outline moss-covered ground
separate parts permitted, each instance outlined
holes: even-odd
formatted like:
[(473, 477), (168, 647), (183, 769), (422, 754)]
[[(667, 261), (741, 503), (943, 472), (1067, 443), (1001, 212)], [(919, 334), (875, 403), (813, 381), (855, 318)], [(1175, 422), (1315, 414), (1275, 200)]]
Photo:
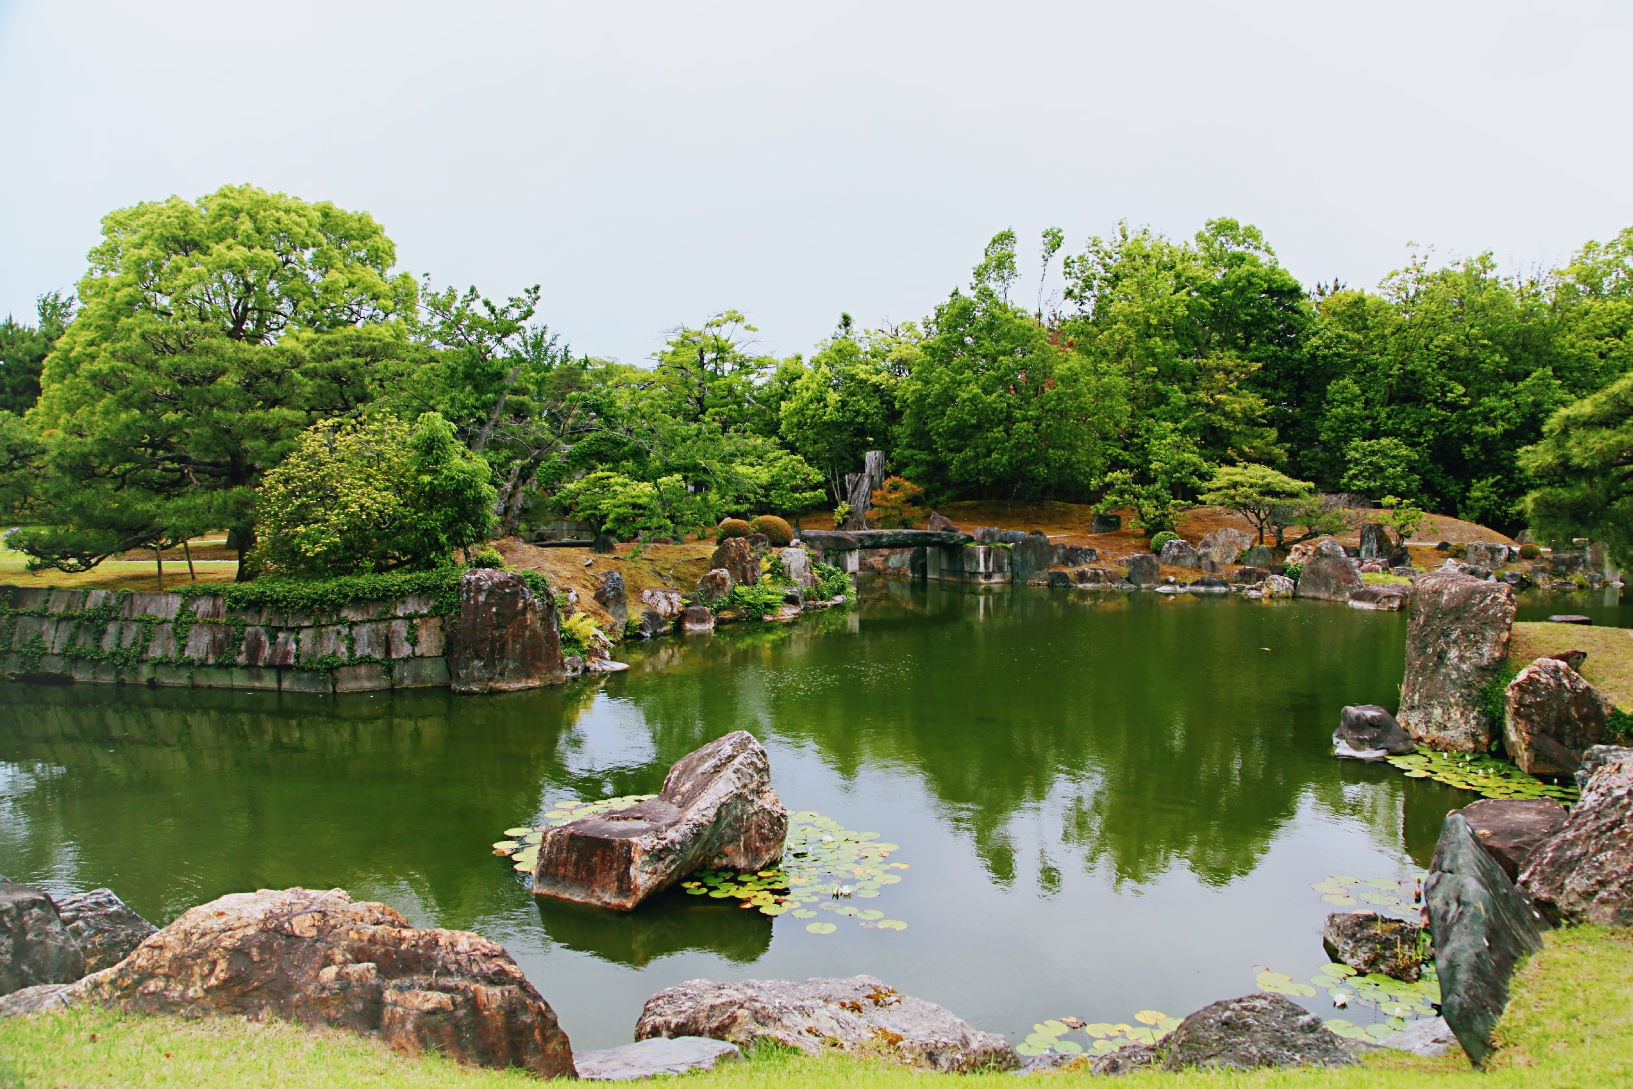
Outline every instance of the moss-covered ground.
[[(535, 1081), (526, 1074), (465, 1068), (439, 1056), (406, 1057), (351, 1034), (229, 1018), (189, 1021), (83, 1010), (0, 1022), (0, 1088), (135, 1086), (258, 1089), (377, 1087), (460, 1087), (464, 1089), (525, 1085)], [(1501, 1049), (1486, 1073), (1473, 1072), (1459, 1051), (1435, 1061), (1384, 1051), (1369, 1055), (1364, 1065), (1347, 1069), (1132, 1075), (1123, 1085), (1291, 1086), (1300, 1089), (1397, 1089), (1463, 1084), (1490, 1089), (1560, 1089), (1633, 1084), (1633, 932), (1586, 927), (1548, 935), (1545, 950), (1521, 967), (1498, 1036)], [(838, 1055), (813, 1060), (778, 1051), (685, 1079), (694, 1089), (772, 1089), (791, 1085), (839, 1089), (982, 1089), (1016, 1085), (1010, 1075), (938, 1076)], [(1068, 1070), (1043, 1076), (1050, 1085), (1087, 1080), (1085, 1072)]]
[(1633, 712), (1633, 630), (1618, 628), (1544, 622), (1516, 622), (1512, 629), (1509, 657), (1511, 664), (1518, 670), (1543, 655), (1575, 650), (1588, 652), (1580, 672), (1583, 677), (1602, 690), (1620, 710)]

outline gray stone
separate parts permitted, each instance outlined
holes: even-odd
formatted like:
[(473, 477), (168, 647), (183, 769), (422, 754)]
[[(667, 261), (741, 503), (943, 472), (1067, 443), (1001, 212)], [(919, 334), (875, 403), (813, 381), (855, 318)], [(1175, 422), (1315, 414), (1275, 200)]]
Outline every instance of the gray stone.
[(1058, 562), (1064, 565), (1073, 567), (1096, 563), (1098, 559), (1098, 554), (1096, 549), (1088, 547), (1072, 545), (1062, 546), (1061, 558)]
[(1467, 563), (1490, 569), (1500, 568), (1508, 562), (1508, 548), (1506, 544), (1490, 542), (1468, 542), (1465, 546), (1464, 558)]
[(1390, 755), (1405, 755), (1415, 751), (1416, 745), (1391, 714), (1383, 707), (1376, 705), (1349, 705), (1342, 708), (1340, 725), (1333, 734), (1336, 756), (1367, 760), (1381, 760)]
[(1408, 1052), (1423, 1058), (1439, 1058), (1444, 1056), (1456, 1042), (1456, 1038), (1443, 1016), (1413, 1021), (1401, 1032), (1377, 1041), (1380, 1047)]
[(959, 527), (948, 518), (932, 510), (927, 521), (926, 529), (930, 531), (956, 533), (961, 533)]
[(1481, 798), (1460, 810), (1481, 844), (1499, 865), (1510, 880), (1515, 882), (1537, 849), (1561, 830), (1567, 819), (1567, 810), (1554, 799)]
[(1349, 593), (1348, 604), (1353, 608), (1369, 611), (1400, 611), (1406, 607), (1410, 599), (1412, 586), (1398, 584), (1388, 585), (1363, 585)]
[(1433, 936), (1442, 1012), (1471, 1061), (1479, 1068), (1493, 1050), (1492, 1033), (1507, 1003), (1509, 982), (1518, 960), (1542, 949), (1542, 920), (1526, 895), (1512, 884), (1497, 863), (1481, 845), (1469, 822), (1458, 812), (1446, 816), (1425, 884), (1425, 900)]
[(86, 971), (84, 955), (64, 924), (53, 901), (47, 894), (22, 884), (0, 883), (0, 996), (35, 985), (71, 983), (80, 979)]
[(1197, 594), (1219, 594), (1228, 593), (1230, 588), (1229, 582), (1223, 578), (1212, 575), (1203, 575), (1192, 582), (1185, 587), (1186, 592)]
[(623, 576), (619, 571), (610, 571), (603, 576), (600, 584), (593, 595), (595, 600), (605, 608), (616, 625), (616, 630), (621, 632), (628, 621), (628, 611), (625, 584)]
[(675, 1038), (654, 1037), (616, 1048), (590, 1052), (574, 1052), (574, 1064), (581, 1080), (631, 1080), (662, 1075), (676, 1075), (698, 1070), (712, 1070), (718, 1062), (742, 1059), (741, 1049), (731, 1043), (704, 1037), (684, 1036)]
[(0, 998), (0, 1020), (17, 1016), (26, 1016), (44, 1012), (58, 1012), (71, 1008), (74, 1004), (72, 997), (73, 984), (43, 984), (22, 988)]
[(1013, 546), (1026, 540), (1029, 534), (1023, 531), (1015, 530), (1000, 530), (998, 534), (998, 543), (1005, 544)]
[(1304, 562), (1295, 592), (1295, 597), (1322, 600), (1347, 601), (1353, 592), (1362, 589), (1365, 584), (1359, 572), (1347, 557), (1319, 551)]
[(126, 905), (109, 889), (102, 888), (63, 897), (56, 901), (60, 919), (84, 955), (87, 972), (96, 972), (113, 966), (130, 954), (144, 940), (159, 929)]
[(1040, 535), (1027, 535), (1010, 547), (1010, 564), (1013, 580), (1018, 583), (1026, 583), (1034, 576), (1046, 570), (1050, 563), (1051, 550), (1047, 539)]
[(1199, 560), (1211, 560), (1222, 565), (1237, 563), (1240, 555), (1256, 541), (1254, 537), (1237, 529), (1227, 527), (1208, 534), (1196, 547), (1196, 553)]
[(1163, 1068), (1174, 1073), (1194, 1066), (1205, 1070), (1305, 1066), (1332, 1067), (1354, 1065), (1357, 1061), (1343, 1046), (1340, 1038), (1325, 1027), (1323, 1021), (1283, 995), (1259, 993), (1213, 1003), (1186, 1017), (1165, 1041), (1167, 1052)]
[(686, 609), (682, 618), (682, 632), (690, 634), (710, 633), (714, 630), (715, 622), (715, 616), (709, 609), (703, 606), (691, 606)]
[(1633, 761), (1633, 748), (1610, 745), (1594, 745), (1588, 749), (1574, 775), (1575, 782), (1579, 791), (1585, 790), (1593, 773), (1606, 764)]
[(1238, 562), (1253, 567), (1267, 568), (1275, 562), (1274, 554), (1268, 547), (1262, 544), (1253, 544), (1239, 558)]
[(1527, 890), (1540, 910), (1551, 920), (1573, 923), (1587, 922), (1614, 927), (1633, 926), (1633, 760), (1605, 763), (1597, 768), (1558, 833), (1537, 848), (1521, 872), (1520, 885)]
[(1095, 534), (1118, 532), (1122, 530), (1122, 520), (1119, 515), (1098, 513), (1092, 514), (1090, 533)]
[(750, 1048), (761, 1042), (774, 1042), (812, 1055), (829, 1049), (877, 1054), (918, 1068), (945, 1073), (1015, 1070), (1019, 1065), (1018, 1056), (1001, 1035), (975, 1030), (940, 1006), (899, 993), (871, 975), (841, 979), (812, 978), (801, 983), (779, 980), (749, 980), (719, 983), (695, 979), (655, 994), (646, 1004), (635, 1030), (636, 1038), (706, 1036)]
[(1610, 700), (1569, 665), (1553, 656), (1535, 660), (1515, 676), (1504, 692), (1503, 736), (1507, 753), (1521, 769), (1532, 775), (1565, 776), (1575, 773), (1587, 749), (1603, 740), (1606, 723), (1614, 708)]
[(1324, 949), (1333, 962), (1346, 964), (1362, 975), (1379, 973), (1408, 982), (1418, 981), (1425, 958), (1419, 948), (1421, 929), (1417, 923), (1389, 917), (1369, 911), (1331, 913), (1327, 916), (1323, 930)]
[(1548, 622), (1591, 626), (1593, 622), (1590, 616), (1575, 614), (1555, 614), (1548, 617)]
[(1512, 588), (1503, 583), (1478, 580), (1444, 568), (1421, 576), (1415, 585), (1409, 609), (1404, 682), (1397, 719), (1416, 741), (1441, 750), (1488, 752), (1493, 730), (1501, 725), (1490, 721), (1480, 699), (1480, 689), (1498, 676), (1506, 659), (1516, 605)]
[(1126, 577), (1129, 582), (1137, 586), (1155, 586), (1160, 580), (1159, 562), (1157, 557), (1150, 553), (1138, 553), (1128, 558), (1128, 569)]
[(334, 687), (337, 693), (356, 693), (388, 690), (393, 687), (392, 676), (386, 672), (385, 664), (376, 662), (339, 667), (333, 670)]
[(1267, 597), (1294, 597), (1296, 590), (1296, 584), (1292, 579), (1280, 574), (1270, 574), (1265, 579), (1262, 586), (1263, 593)]
[(623, 809), (574, 821), (547, 831), (538, 849), (533, 888), (535, 895), (561, 898), (626, 911), (697, 869), (759, 870), (782, 859), (788, 814), (770, 784), (769, 758), (761, 745), (747, 731), (735, 731), (695, 751), (671, 766), (659, 796)]
[(698, 579), (696, 586), (697, 595), (706, 605), (715, 606), (728, 597), (735, 586), (735, 582), (730, 573), (724, 568), (715, 568), (708, 571)]
[(1195, 549), (1185, 540), (1177, 538), (1164, 543), (1159, 554), (1159, 560), (1162, 565), (1194, 568), (1198, 566), (1199, 560)]
[(668, 633), (671, 627), (671, 622), (667, 620), (657, 611), (651, 608), (642, 608), (640, 615), (636, 634), (642, 638), (651, 639)]
[(1140, 1044), (1130, 1044), (1094, 1058), (1089, 1065), (1090, 1075), (1116, 1076), (1139, 1070), (1159, 1066), (1163, 1059), (1163, 1052), (1156, 1046)]
[(1383, 524), (1369, 522), (1361, 525), (1360, 532), (1359, 558), (1365, 560), (1384, 559), (1390, 556), (1394, 549), (1386, 528)]
[(779, 551), (778, 558), (786, 574), (796, 585), (805, 590), (815, 588), (816, 580), (811, 566), (809, 553), (803, 548), (790, 546)]

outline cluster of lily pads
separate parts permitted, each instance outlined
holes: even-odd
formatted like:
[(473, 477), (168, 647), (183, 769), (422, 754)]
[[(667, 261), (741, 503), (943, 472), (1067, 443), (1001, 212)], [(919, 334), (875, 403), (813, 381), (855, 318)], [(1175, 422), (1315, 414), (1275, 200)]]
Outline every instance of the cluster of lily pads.
[(1386, 1019), (1363, 1027), (1346, 1018), (1325, 1019), (1326, 1026), (1338, 1035), (1356, 1039), (1380, 1039), (1399, 1033), (1413, 1020), (1436, 1016), (1441, 995), (1433, 964), (1425, 965), (1417, 982), (1407, 982), (1382, 974), (1360, 975), (1349, 965), (1330, 963), (1322, 966), (1307, 984), (1285, 974), (1260, 968), (1255, 980), (1261, 990), (1297, 998), (1310, 998), (1325, 990), (1336, 1008), (1345, 1008), (1354, 1003), (1377, 1009)]
[(1367, 878), (1363, 879), (1341, 875), (1314, 882), (1309, 886), (1327, 903), (1339, 907), (1352, 907), (1360, 903), (1381, 913), (1393, 914), (1408, 918), (1416, 918), (1420, 911), (1422, 879)]
[(1086, 1045), (1068, 1037), (1069, 1032), (1080, 1031), (1088, 1038), (1087, 1048), (1097, 1053), (1108, 1053), (1131, 1044), (1153, 1044), (1164, 1038), (1180, 1025), (1180, 1020), (1154, 1010), (1141, 1010), (1133, 1016), (1139, 1025), (1103, 1022), (1087, 1023), (1076, 1017), (1065, 1017), (1049, 1019), (1034, 1025), (1033, 1030), (1022, 1043), (1016, 1045), (1016, 1051), (1023, 1056), (1033, 1056), (1051, 1053), (1073, 1055), (1085, 1053)]
[(1580, 793), (1574, 785), (1546, 783), (1520, 770), (1517, 766), (1487, 754), (1443, 752), (1421, 747), (1415, 753), (1388, 757), (1388, 762), (1412, 778), (1429, 778), (1453, 787), (1476, 792), (1487, 798), (1553, 798), (1566, 805), (1574, 804)]
[[(721, 899), (736, 898), (744, 909), (755, 909), (768, 916), (787, 914), (802, 921), (818, 919), (819, 911), (830, 911), (839, 919), (852, 918), (867, 929), (905, 930), (907, 923), (887, 917), (883, 910), (850, 904), (852, 899), (871, 900), (879, 897), (885, 886), (901, 882), (901, 874), (892, 871), (909, 869), (908, 864), (887, 861), (899, 845), (881, 841), (879, 833), (847, 830), (839, 822), (812, 811), (790, 813), (784, 855), (780, 866), (750, 874), (723, 870), (701, 871), (681, 885), (687, 894)], [(806, 931), (818, 934), (834, 933), (840, 924), (825, 920), (806, 923)]]
[(628, 807), (657, 796), (648, 794), (623, 796), (590, 802), (567, 799), (554, 802), (551, 809), (543, 815), (543, 824), (536, 827), (517, 827), (504, 830), (506, 839), (493, 843), (493, 850), (496, 855), (509, 856), (518, 872), (531, 872), (536, 862), (539, 845), (546, 830), (580, 819)]

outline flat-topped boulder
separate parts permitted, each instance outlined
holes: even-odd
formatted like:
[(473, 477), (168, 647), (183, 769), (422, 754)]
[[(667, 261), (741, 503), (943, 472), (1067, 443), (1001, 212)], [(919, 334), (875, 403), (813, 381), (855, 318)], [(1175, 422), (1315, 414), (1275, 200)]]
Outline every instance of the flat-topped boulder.
[(1472, 828), (1477, 839), (1503, 870), (1511, 881), (1516, 881), (1536, 850), (1558, 833), (1567, 822), (1568, 812), (1558, 801), (1547, 798), (1536, 799), (1484, 798), (1470, 803), (1460, 811)]
[(1378, 973), (1411, 983), (1419, 978), (1424, 959), (1419, 950), (1420, 926), (1414, 922), (1385, 916), (1372, 911), (1330, 913), (1323, 926), (1323, 946), (1333, 962), (1347, 965), (1362, 975)]
[(574, 1060), (580, 1080), (631, 1080), (712, 1070), (719, 1062), (742, 1059), (742, 1052), (736, 1045), (720, 1040), (691, 1036), (671, 1038), (656, 1037), (605, 1050), (575, 1053)]
[(771, 785), (768, 754), (747, 731), (736, 731), (700, 748), (673, 765), (658, 796), (629, 807), (586, 818), (548, 830), (541, 841), (533, 874), (533, 893), (626, 911), (697, 869), (760, 870), (782, 859), (788, 814)]
[(801, 540), (810, 548), (822, 551), (850, 551), (860, 549), (893, 548), (907, 548), (931, 545), (944, 546), (959, 546), (975, 542), (975, 537), (955, 530), (879, 529), (836, 531), (807, 530), (800, 533)]
[(750, 1048), (765, 1040), (815, 1055), (829, 1048), (879, 1054), (914, 1067), (944, 1073), (1016, 1070), (1019, 1057), (1002, 1035), (976, 1030), (941, 1006), (901, 994), (874, 977), (862, 975), (841, 979), (811, 978), (802, 983), (780, 980), (748, 980), (732, 982), (688, 981), (649, 998), (635, 1029), (636, 1038), (704, 1036)]

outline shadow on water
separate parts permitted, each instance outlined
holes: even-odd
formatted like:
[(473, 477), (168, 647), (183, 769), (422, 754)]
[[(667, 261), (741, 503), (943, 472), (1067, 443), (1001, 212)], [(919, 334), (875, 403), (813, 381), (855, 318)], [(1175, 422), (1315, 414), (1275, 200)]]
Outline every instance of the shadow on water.
[(735, 964), (751, 964), (769, 951), (772, 935), (772, 919), (756, 911), (741, 911), (734, 900), (729, 904), (689, 896), (673, 888), (644, 903), (637, 911), (626, 913), (610, 912), (587, 905), (534, 897), (541, 923), (551, 939), (565, 948), (591, 954), (606, 961), (639, 969), (661, 958), (689, 950), (709, 950)]

